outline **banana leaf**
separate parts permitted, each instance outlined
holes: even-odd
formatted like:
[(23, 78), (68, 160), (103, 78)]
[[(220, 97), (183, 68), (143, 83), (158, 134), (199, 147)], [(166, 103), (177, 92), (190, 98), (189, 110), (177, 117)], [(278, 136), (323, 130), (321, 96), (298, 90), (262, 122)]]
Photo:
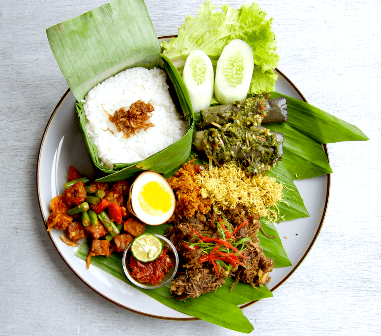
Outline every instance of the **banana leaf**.
[(53, 54), (77, 101), (81, 101), (90, 89), (107, 78), (125, 69), (138, 66), (149, 68), (158, 66), (160, 48), (153, 24), (143, 0), (133, 0), (127, 1), (115, 0), (102, 6), (98, 7), (75, 18), (57, 24), (47, 29), (47, 36)]
[(275, 92), (271, 92), (271, 98), (282, 97), (286, 97), (287, 101), (287, 107), (289, 115), (288, 125), (313, 140), (321, 144), (332, 143), (346, 141), (351, 141), (370, 140), (358, 127), (336, 117), (314, 106), (300, 100)]
[[(295, 179), (319, 176), (329, 174), (331, 170), (327, 157), (321, 144), (314, 139), (310, 138), (308, 133), (299, 131), (302, 125), (312, 121), (324, 124), (327, 120), (331, 120), (331, 116), (317, 111), (319, 118), (314, 118), (314, 109), (310, 109), (307, 103), (299, 103), (300, 108), (307, 108), (309, 112), (304, 115), (290, 106), (289, 111), (289, 118), (294, 120), (294, 124), (290, 125), (286, 123), (281, 124), (265, 125), (273, 131), (282, 131), (285, 136), (283, 160), (268, 174), (284, 184), (283, 197), (282, 201), (278, 203), (277, 207), (281, 216), (280, 220), (289, 220), (308, 216), (308, 212), (300, 195), (294, 183)], [(227, 284), (216, 291), (187, 302), (183, 304), (170, 297), (169, 288), (165, 287), (157, 292), (149, 290), (146, 294), (169, 306), (182, 312), (231, 329), (243, 332), (250, 332), (250, 328), (246, 322), (242, 322), (242, 328), (237, 329), (233, 320), (242, 321), (242, 315), (231, 306), (233, 306), (271, 296), (271, 292), (265, 286), (256, 291), (246, 284), (236, 284), (232, 292), (228, 291), (233, 279), (227, 279)], [(266, 218), (262, 218), (261, 223), (266, 235), (259, 231), (258, 236), (262, 247), (266, 256), (273, 258), (275, 267), (283, 267), (292, 266), (274, 225)], [(121, 260), (100, 257), (92, 258), (94, 265), (115, 276), (125, 281), (125, 275), (121, 272)], [(336, 140), (345, 139), (356, 140), (362, 140), (366, 138), (360, 133), (353, 130), (352, 125), (349, 132), (342, 132), (345, 136), (336, 135)], [(229, 309), (229, 320), (221, 321), (219, 306)], [(162, 226), (148, 227), (148, 231), (155, 233), (164, 234), (167, 225)], [(83, 245), (76, 255), (84, 260), (87, 256), (88, 246)], [(171, 176), (177, 169), (177, 167), (163, 176)], [(346, 128), (345, 122), (338, 120), (333, 120)], [(211, 313), (217, 304), (216, 316)], [(199, 115), (195, 114), (194, 121), (199, 120)], [(194, 157), (195, 153), (191, 152), (189, 158)], [(296, 114), (299, 118), (293, 118)], [(314, 129), (313, 125), (309, 128)]]
[[(260, 244), (262, 247), (264, 254), (269, 258), (273, 258), (275, 267), (283, 267), (292, 266), (292, 264), (288, 257), (286, 252), (284, 249), (274, 224), (268, 221), (262, 217), (261, 222), (264, 231), (265, 231), (266, 235), (259, 231), (257, 235), (260, 240)], [(268, 235), (269, 237), (265, 236)]]
[[(109, 182), (116, 181), (127, 178), (143, 170), (153, 170), (160, 173), (166, 173), (183, 163), (190, 153), (194, 125), (193, 118), (193, 111), (188, 93), (181, 77), (177, 70), (166, 56), (160, 55), (160, 45), (146, 7), (143, 0), (133, 0), (129, 1), (115, 0), (70, 20), (65, 21), (47, 29), (48, 40), (55, 58), (73, 93), (77, 100), (76, 109), (79, 123), (89, 155), (96, 168), (105, 174), (111, 174), (102, 180)], [(170, 92), (179, 112), (188, 122), (188, 132), (179, 140), (170, 146), (142, 161), (134, 162), (117, 163), (112, 169), (105, 167), (98, 156), (97, 148), (88, 137), (86, 130), (86, 120), (82, 100), (90, 89), (107, 78), (125, 69), (138, 66), (148, 68), (159, 67), (165, 70), (169, 80)]]
[[(287, 123), (266, 125), (267, 128), (274, 132), (282, 132), (284, 135), (282, 164), (283, 164), (284, 168), (288, 173), (293, 174), (293, 179), (302, 179), (311, 178), (332, 173), (332, 170), (328, 162), (327, 157), (322, 145), (311, 139), (307, 136), (295, 129)], [(290, 111), (289, 112), (289, 118), (291, 118)]]
[(299, 193), (298, 189), (294, 183), (292, 178), (290, 178), (291, 174), (285, 169), (285, 164), (282, 160), (273, 170), (268, 173), (269, 176), (276, 178), (277, 182), (283, 184), (282, 196), (282, 200), (278, 202), (277, 206), (280, 216), (279, 221), (286, 221), (295, 219), (300, 218), (309, 217), (309, 213), (305, 207), (303, 200)]

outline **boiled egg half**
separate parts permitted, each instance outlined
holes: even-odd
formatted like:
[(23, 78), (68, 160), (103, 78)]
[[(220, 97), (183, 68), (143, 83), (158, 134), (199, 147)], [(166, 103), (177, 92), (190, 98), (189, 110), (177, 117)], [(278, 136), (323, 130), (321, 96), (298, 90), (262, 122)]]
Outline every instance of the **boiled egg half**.
[(149, 225), (159, 225), (164, 223), (169, 220), (173, 213), (175, 208), (175, 197), (172, 189), (164, 177), (156, 172), (147, 171), (140, 174), (135, 180), (130, 189), (130, 194), (128, 206), (129, 211), (137, 217), (141, 221)]

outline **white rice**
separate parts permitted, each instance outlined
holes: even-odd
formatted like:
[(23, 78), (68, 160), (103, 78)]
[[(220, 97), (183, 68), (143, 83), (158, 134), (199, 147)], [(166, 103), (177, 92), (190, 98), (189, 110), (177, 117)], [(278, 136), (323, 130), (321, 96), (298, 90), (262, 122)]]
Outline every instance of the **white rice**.
[[(183, 137), (187, 130), (187, 122), (181, 119), (170, 96), (166, 82), (166, 72), (156, 67), (150, 70), (140, 67), (135, 67), (119, 73), (107, 79), (90, 90), (84, 101), (84, 109), (87, 120), (86, 130), (90, 138), (97, 147), (99, 156), (105, 166), (112, 168), (114, 163), (128, 163), (143, 160), (174, 143)], [(118, 132), (114, 123), (110, 121), (107, 112), (111, 115), (121, 107), (128, 108), (138, 100), (153, 104), (154, 110), (149, 121), (156, 125), (126, 139), (123, 132)]]

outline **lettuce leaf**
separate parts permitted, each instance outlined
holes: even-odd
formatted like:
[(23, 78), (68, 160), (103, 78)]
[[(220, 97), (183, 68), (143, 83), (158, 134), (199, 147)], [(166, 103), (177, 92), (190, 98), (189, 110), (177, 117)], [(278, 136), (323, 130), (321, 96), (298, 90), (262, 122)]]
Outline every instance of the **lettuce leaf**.
[(224, 47), (233, 39), (242, 39), (250, 45), (253, 51), (255, 67), (252, 82), (249, 93), (269, 92), (274, 90), (275, 83), (277, 76), (272, 70), (277, 66), (279, 59), (276, 49), (275, 35), (272, 29), (272, 19), (266, 19), (266, 13), (260, 9), (259, 5), (255, 3), (242, 5), (241, 9), (234, 9), (225, 3), (221, 7), (222, 11), (216, 11), (216, 6), (212, 5), (210, 0), (207, 0), (204, 4), (200, 6), (200, 10), (196, 18), (189, 16), (185, 19), (185, 22), (179, 29), (177, 38), (173, 38), (170, 42), (161, 42), (162, 53), (168, 57), (181, 73), (186, 59), (191, 52), (197, 49), (203, 50), (211, 59), (214, 66), (216, 66), (217, 61)]

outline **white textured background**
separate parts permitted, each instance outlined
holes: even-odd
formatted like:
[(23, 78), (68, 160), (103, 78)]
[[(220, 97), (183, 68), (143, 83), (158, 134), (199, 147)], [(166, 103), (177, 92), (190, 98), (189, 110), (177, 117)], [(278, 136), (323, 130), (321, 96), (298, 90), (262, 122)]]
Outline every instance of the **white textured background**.
[[(331, 177), (331, 192), (327, 214), (320, 236), (306, 259), (289, 280), (274, 292), (274, 297), (246, 308), (244, 312), (254, 326), (256, 335), (381, 335), (381, 176), (380, 96), (381, 80), (381, 0), (265, 0), (258, 3), (274, 20), (273, 28), (276, 33), (280, 58), (278, 68), (294, 82), (310, 103), (334, 115), (358, 126), (372, 140), (365, 142), (332, 144), (328, 146), (333, 173)], [(0, 8), (0, 205), (1, 213), (0, 234), (0, 335), (101, 335), (234, 335), (239, 334), (201, 321), (180, 322), (154, 319), (136, 314), (114, 305), (94, 292), (78, 279), (59, 256), (45, 231), (38, 205), (35, 186), (36, 163), (39, 145), (45, 126), (56, 104), (67, 89), (67, 85), (50, 50), (45, 32), (46, 28), (103, 4), (100, 0), (65, 1), (41, 1), (2, 0)], [(196, 15), (201, 1), (145, 0), (158, 36), (176, 34), (177, 28), (188, 14)], [(224, 2), (238, 8), (244, 1), (214, 1), (218, 5)]]

